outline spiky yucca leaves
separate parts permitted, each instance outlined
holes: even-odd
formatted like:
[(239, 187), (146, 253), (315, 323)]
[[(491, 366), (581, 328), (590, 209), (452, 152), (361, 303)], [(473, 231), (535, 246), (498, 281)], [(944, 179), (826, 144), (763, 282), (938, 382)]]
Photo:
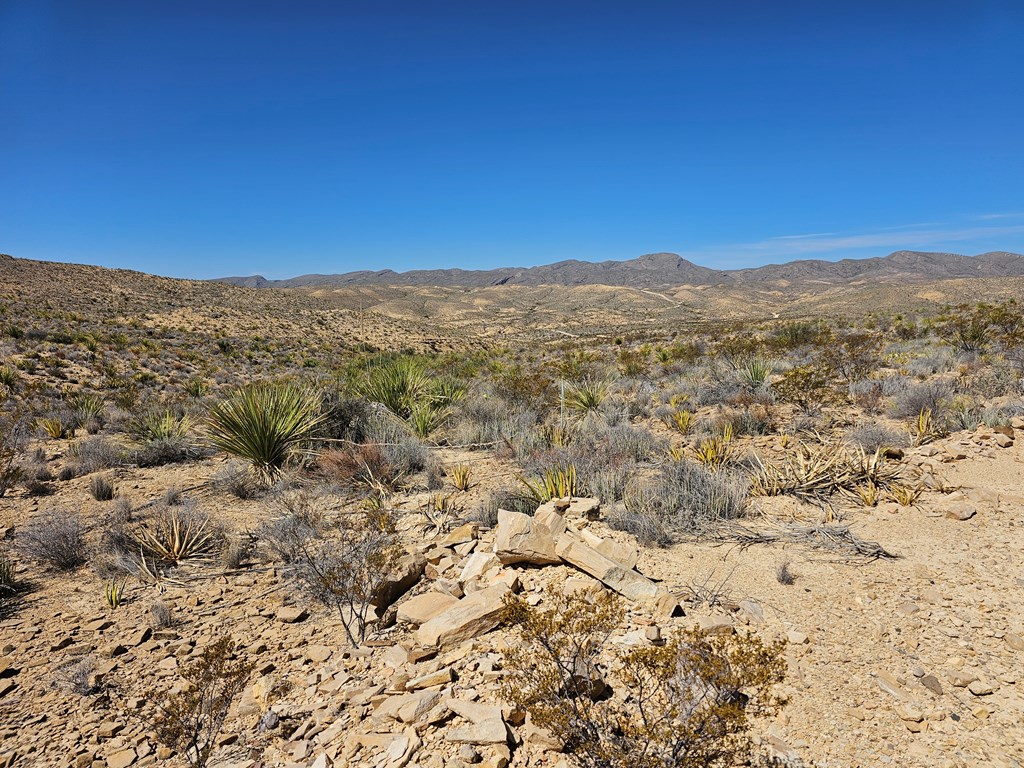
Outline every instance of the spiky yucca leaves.
[(610, 389), (610, 383), (606, 380), (585, 380), (580, 382), (567, 384), (565, 391), (565, 406), (567, 410), (578, 418), (582, 418), (592, 413), (596, 413), (602, 404), (607, 399)]
[(692, 450), (693, 458), (701, 464), (711, 469), (719, 469), (729, 464), (733, 459), (732, 443), (734, 434), (731, 422), (724, 426), (722, 435), (715, 435), (700, 440)]
[(0, 599), (15, 593), (17, 590), (17, 585), (14, 573), (14, 567), (12, 562), (4, 557), (0, 557)]
[(910, 434), (913, 446), (920, 446), (945, 436), (946, 431), (937, 424), (930, 408), (923, 408), (915, 419), (910, 423)]
[(105, 409), (105, 405), (102, 396), (94, 393), (90, 394), (83, 393), (79, 393), (68, 398), (68, 405), (72, 412), (78, 425), (84, 425), (93, 420), (99, 420), (102, 416)]
[(417, 404), (424, 401), (428, 398), (430, 386), (430, 377), (422, 365), (414, 359), (402, 357), (388, 362), (374, 369), (360, 387), (361, 394), (369, 400), (383, 405), (400, 418), (407, 420), (411, 417)]
[[(608, 639), (624, 617), (621, 602), (607, 591), (590, 600), (576, 596), (568, 597), (549, 587), (541, 607), (531, 607), (524, 597), (508, 595), (503, 619), (517, 627), (520, 637), (503, 651), (502, 698), (529, 714), (533, 723), (550, 731), (564, 743), (575, 764), (588, 768), (704, 768), (740, 764), (751, 746), (747, 733), (752, 715), (772, 715), (781, 705), (771, 690), (785, 678), (783, 643), (765, 644), (752, 634), (710, 636), (694, 629), (671, 638), (664, 645), (612, 650)], [(608, 678), (614, 677), (615, 687), (630, 694), (607, 696)]]
[(920, 485), (909, 486), (907, 485), (895, 485), (889, 489), (889, 496), (901, 506), (908, 507), (915, 505), (922, 495), (924, 488)]
[(120, 606), (125, 588), (127, 583), (126, 579), (119, 582), (112, 579), (105, 582), (105, 596), (108, 606), (112, 609), (116, 609)]
[(150, 411), (139, 416), (131, 422), (130, 430), (133, 436), (142, 441), (148, 442), (162, 440), (169, 440), (186, 437), (196, 425), (195, 419), (187, 414), (178, 413), (169, 408)]
[(772, 361), (768, 359), (760, 357), (754, 357), (741, 363), (738, 368), (737, 373), (742, 384), (748, 388), (755, 390), (762, 387), (768, 382), (772, 369)]
[(220, 532), (208, 517), (198, 513), (187, 507), (167, 509), (152, 525), (141, 528), (135, 535), (144, 557), (148, 557), (163, 565), (175, 565), (187, 560), (209, 560), (220, 541)]
[(535, 500), (539, 503), (544, 503), (554, 498), (564, 498), (577, 496), (579, 492), (579, 486), (577, 480), (577, 471), (574, 463), (563, 467), (556, 467), (545, 469), (540, 479), (532, 481), (522, 476), (518, 478)]
[(446, 471), (453, 485), (457, 490), (465, 492), (469, 490), (472, 484), (472, 468), (470, 464), (466, 463), (461, 463), (452, 466)]
[(809, 501), (824, 502), (838, 493), (851, 494), (864, 501), (866, 486), (874, 486), (868, 498), (879, 489), (887, 490), (897, 482), (900, 476), (900, 465), (887, 462), (881, 448), (870, 455), (861, 449), (851, 454), (834, 446), (824, 446), (816, 450), (802, 444), (781, 462), (768, 464), (755, 456), (756, 469), (751, 480), (751, 494), (757, 496), (791, 495)]
[(68, 436), (69, 431), (60, 418), (42, 418), (37, 421), (38, 426), (42, 429), (44, 433), (52, 439), (61, 439)]
[(206, 426), (210, 441), (219, 449), (248, 461), (257, 477), (268, 485), (276, 480), (287, 463), (312, 436), (315, 429), (323, 422), (325, 415), (321, 409), (322, 398), (317, 392), (289, 382), (260, 382), (243, 387), (228, 398), (211, 407)]
[(407, 420), (408, 425), (417, 437), (426, 438), (443, 425), (450, 415), (450, 411), (447, 407), (429, 401), (415, 403)]
[(669, 426), (674, 428), (683, 435), (688, 435), (694, 428), (697, 422), (696, 415), (693, 411), (682, 409), (677, 409), (672, 411), (666, 420)]

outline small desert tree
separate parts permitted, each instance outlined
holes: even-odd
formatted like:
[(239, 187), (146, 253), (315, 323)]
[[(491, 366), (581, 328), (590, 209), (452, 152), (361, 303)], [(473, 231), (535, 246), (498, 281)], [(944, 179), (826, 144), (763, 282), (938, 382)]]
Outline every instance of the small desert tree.
[(203, 768), (207, 765), (219, 734), (234, 700), (246, 687), (254, 666), (250, 661), (232, 660), (236, 644), (227, 635), (206, 647), (200, 656), (181, 673), (186, 685), (182, 690), (157, 700), (158, 714), (150, 721), (157, 740), (184, 756), (191, 766)]
[(288, 540), (281, 543), (290, 549), (292, 574), (318, 601), (337, 610), (351, 644), (356, 645), (364, 640), (374, 607), (379, 602), (386, 583), (395, 570), (404, 551), (400, 544), (393, 516), (384, 510), (352, 512), (330, 522), (324, 517), (306, 515), (278, 526), (286, 535)]
[[(618, 598), (606, 592), (592, 600), (565, 596), (550, 588), (546, 594), (546, 607), (531, 607), (521, 596), (507, 597), (505, 618), (518, 627), (523, 642), (510, 644), (503, 657), (507, 675), (502, 684), (504, 699), (529, 713), (533, 723), (548, 730), (562, 741), (575, 763), (586, 768), (699, 768), (732, 764), (749, 751), (748, 729), (750, 715), (774, 712), (779, 705), (770, 690), (784, 678), (785, 664), (781, 656), (782, 644), (765, 644), (753, 635), (707, 635), (697, 630), (683, 633), (661, 646), (647, 646), (611, 652), (606, 643), (622, 618), (623, 611)], [(611, 678), (619, 685), (609, 691), (604, 679), (606, 666), (616, 669)]]

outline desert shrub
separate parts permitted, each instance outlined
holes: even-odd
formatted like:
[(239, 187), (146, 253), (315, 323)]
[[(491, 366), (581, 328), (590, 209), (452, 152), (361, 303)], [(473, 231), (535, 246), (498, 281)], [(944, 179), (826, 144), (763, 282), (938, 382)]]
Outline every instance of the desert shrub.
[(327, 440), (361, 443), (368, 439), (371, 420), (375, 418), (372, 404), (362, 398), (344, 396), (332, 391), (325, 396), (323, 404), (324, 419), (319, 431)]
[(161, 600), (154, 600), (150, 605), (150, 625), (155, 629), (164, 629), (173, 627), (177, 622), (172, 609), (167, 603)]
[(123, 466), (127, 459), (127, 452), (124, 446), (110, 438), (102, 436), (92, 436), (73, 443), (69, 451), (70, 465), (76, 475), (82, 475)]
[(906, 434), (877, 423), (864, 423), (856, 426), (847, 432), (846, 437), (847, 442), (858, 447), (867, 452), (872, 453), (880, 449), (905, 447), (908, 443)]
[(49, 510), (31, 519), (23, 526), (18, 529), (15, 541), (18, 549), (24, 557), (43, 564), (57, 571), (71, 571), (83, 565), (87, 559), (85, 539), (86, 529), (78, 513), (58, 510)]
[(115, 486), (112, 480), (107, 477), (97, 475), (92, 478), (90, 482), (89, 489), (90, 494), (96, 501), (108, 501), (113, 499), (116, 492)]
[(847, 330), (833, 335), (818, 353), (818, 358), (826, 369), (834, 372), (843, 383), (849, 385), (856, 381), (867, 378), (881, 363), (880, 351), (882, 344), (882, 336), (868, 331)]
[(187, 435), (154, 440), (148, 442), (137, 449), (132, 453), (132, 460), (138, 467), (153, 467), (193, 460), (206, 454), (205, 450)]
[(984, 305), (975, 306), (961, 305), (948, 312), (937, 326), (936, 331), (940, 338), (958, 352), (984, 352), (994, 340), (995, 333)]
[(212, 486), (222, 492), (242, 500), (249, 500), (257, 497), (267, 491), (267, 487), (255, 479), (252, 473), (246, 467), (233, 463), (216, 473), (212, 479)]
[(226, 635), (207, 646), (196, 660), (187, 666), (181, 674), (185, 684), (162, 697), (155, 692), (150, 692), (148, 698), (155, 703), (158, 711), (150, 722), (157, 740), (184, 757), (193, 767), (205, 768), (216, 745), (217, 738), (234, 700), (245, 690), (254, 668), (253, 662), (234, 658), (235, 643)]
[(381, 446), (372, 443), (359, 445), (346, 445), (340, 448), (323, 451), (317, 459), (320, 474), (327, 480), (348, 487), (362, 487), (389, 492), (395, 490), (403, 478), (401, 468), (393, 466), (388, 460)]
[(0, 552), (0, 602), (7, 600), (18, 591), (18, 585), (13, 562)]
[(617, 357), (618, 367), (619, 372), (624, 376), (633, 377), (646, 376), (650, 369), (650, 350), (646, 347), (634, 348), (636, 349), (629, 348), (620, 350)]
[(311, 437), (324, 418), (321, 408), (321, 397), (315, 392), (287, 382), (262, 382), (243, 387), (228, 398), (214, 405), (210, 410), (206, 426), (211, 441), (217, 448), (247, 461), (255, 475), (262, 482), (269, 485), (277, 479), (287, 463)]
[(97, 662), (91, 655), (82, 658), (71, 660), (62, 664), (55, 669), (53, 681), (54, 686), (62, 690), (82, 696), (94, 695), (100, 691), (100, 677), (96, 673)]
[(837, 399), (832, 376), (828, 369), (816, 363), (812, 363), (794, 367), (784, 373), (772, 386), (780, 401), (792, 404), (802, 411), (807, 412), (815, 411), (823, 405), (835, 403)]
[[(504, 676), (501, 686), (502, 698), (528, 714), (535, 725), (546, 729), (562, 742), (575, 764), (592, 768), (702, 768), (740, 764), (751, 750), (748, 733), (751, 716), (772, 714), (781, 706), (771, 692), (786, 676), (781, 644), (765, 644), (752, 634), (710, 636), (694, 630), (673, 636), (663, 645), (611, 650), (609, 638), (625, 617), (620, 601), (606, 591), (592, 600), (570, 597), (548, 588), (542, 607), (532, 607), (522, 596), (507, 597), (504, 619), (515, 626), (520, 637), (503, 651)], [(620, 690), (611, 692), (609, 682)]]
[(581, 381), (570, 383), (565, 386), (563, 402), (565, 408), (569, 415), (579, 419), (598, 413), (601, 406), (607, 398), (610, 392), (610, 382), (606, 380), (596, 380), (586, 379)]
[(912, 385), (902, 392), (894, 396), (889, 408), (889, 412), (892, 417), (900, 419), (914, 419), (922, 412), (929, 411), (937, 419), (942, 417), (951, 403), (955, 392), (954, 386), (950, 382), (942, 380), (933, 380)]
[(368, 624), (375, 617), (373, 608), (382, 598), (382, 588), (404, 553), (391, 514), (383, 510), (372, 510), (345, 514), (331, 521), (321, 518), (315, 525), (305, 521), (295, 529), (296, 539), (289, 575), (318, 601), (336, 610), (351, 644), (355, 647), (365, 639)]
[(553, 402), (553, 380), (547, 373), (538, 368), (532, 368), (519, 364), (515, 364), (496, 373), (493, 379), (493, 384), (497, 394), (512, 405), (542, 411)]
[(79, 393), (68, 398), (68, 406), (72, 415), (72, 423), (76, 426), (84, 426), (90, 423), (102, 424), (105, 406), (102, 396), (94, 393)]
[(634, 480), (627, 488), (623, 498), (623, 507), (609, 521), (613, 527), (633, 533), (646, 543), (664, 545), (683, 535), (698, 535), (709, 532), (716, 524), (741, 517), (746, 510), (746, 483), (739, 477), (723, 471), (713, 471), (688, 460), (670, 462), (651, 478)]
[(402, 420), (411, 420), (417, 412), (421, 421), (425, 418), (423, 414), (432, 410), (440, 414), (449, 405), (461, 399), (466, 391), (450, 380), (433, 377), (419, 361), (413, 358), (401, 357), (387, 362), (371, 370), (360, 386), (360, 393), (369, 400), (383, 405)]
[(771, 330), (767, 336), (765, 342), (770, 349), (781, 351), (789, 351), (808, 346), (820, 346), (829, 337), (829, 330), (825, 325), (817, 321), (801, 320), (782, 323)]

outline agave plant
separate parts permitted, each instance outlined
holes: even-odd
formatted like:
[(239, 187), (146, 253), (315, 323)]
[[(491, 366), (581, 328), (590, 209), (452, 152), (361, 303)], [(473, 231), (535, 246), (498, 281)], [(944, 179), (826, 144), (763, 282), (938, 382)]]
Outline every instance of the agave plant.
[(704, 438), (692, 449), (693, 457), (701, 464), (710, 469), (717, 469), (725, 466), (733, 461), (733, 429), (731, 424), (726, 424), (721, 435), (715, 435)]
[(414, 404), (407, 421), (408, 425), (419, 438), (427, 438), (446, 421), (450, 413), (449, 408), (432, 402), (427, 401)]
[(260, 382), (243, 387), (228, 398), (211, 407), (206, 426), (210, 440), (215, 447), (249, 462), (257, 477), (269, 485), (276, 480), (287, 463), (312, 436), (315, 429), (323, 422), (325, 415), (321, 409), (321, 396), (316, 392), (288, 382), (276, 383)]
[(210, 519), (187, 508), (167, 510), (152, 526), (142, 528), (134, 535), (142, 551), (144, 563), (146, 556), (164, 565), (175, 565), (186, 560), (207, 560), (218, 543), (219, 532)]
[(457, 490), (465, 492), (469, 490), (472, 484), (472, 468), (470, 464), (466, 463), (454, 464), (446, 471), (453, 485)]

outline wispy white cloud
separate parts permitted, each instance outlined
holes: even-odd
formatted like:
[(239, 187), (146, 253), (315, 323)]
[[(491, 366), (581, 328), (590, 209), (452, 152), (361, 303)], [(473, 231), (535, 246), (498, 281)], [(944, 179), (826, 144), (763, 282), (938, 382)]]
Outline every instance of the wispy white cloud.
[(979, 220), (992, 220), (1009, 219), (1024, 218), (1024, 212), (1005, 212), (1003, 213), (991, 213), (978, 215), (975, 218)]
[(686, 258), (722, 264), (743, 262), (764, 264), (771, 260), (787, 260), (809, 258), (843, 259), (844, 252), (877, 249), (882, 256), (894, 250), (930, 248), (954, 248), (957, 243), (982, 242), (1024, 236), (1024, 223), (994, 226), (979, 224), (969, 226), (933, 224), (923, 224), (894, 227), (859, 233), (829, 233), (776, 236), (754, 241), (720, 245), (681, 254)]

